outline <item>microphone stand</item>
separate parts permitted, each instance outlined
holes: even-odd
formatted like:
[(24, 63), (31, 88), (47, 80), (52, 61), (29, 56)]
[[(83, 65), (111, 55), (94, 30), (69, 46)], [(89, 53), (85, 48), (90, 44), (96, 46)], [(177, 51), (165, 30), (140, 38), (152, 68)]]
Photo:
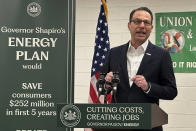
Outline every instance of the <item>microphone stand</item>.
[(105, 91), (104, 98), (104, 104), (107, 104), (107, 91)]
[(120, 81), (119, 74), (119, 72), (113, 72), (113, 76), (114, 74), (112, 81), (113, 85), (112, 83), (113, 90), (114, 102), (117, 103), (116, 94), (117, 90), (117, 86)]
[(102, 73), (101, 71), (100, 76), (100, 77), (96, 84), (98, 92), (98, 96), (96, 102), (97, 103), (101, 94), (103, 94), (104, 90), (102, 89), (104, 89), (105, 79), (105, 73)]
[[(105, 87), (104, 90), (105, 88), (104, 100), (104, 104), (107, 104), (107, 96), (112, 90), (112, 83), (111, 82), (107, 82), (106, 80), (105, 85)], [(106, 86), (110, 86), (108, 87), (106, 87)]]

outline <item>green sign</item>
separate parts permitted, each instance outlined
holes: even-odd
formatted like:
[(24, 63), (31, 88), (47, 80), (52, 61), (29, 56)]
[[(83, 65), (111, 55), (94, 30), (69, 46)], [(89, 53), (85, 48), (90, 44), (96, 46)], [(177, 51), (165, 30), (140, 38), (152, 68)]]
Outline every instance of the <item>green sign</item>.
[(0, 104), (1, 102), (0, 113), (1, 129), (7, 131), (62, 131), (65, 129), (58, 128), (56, 122), (57, 114), (56, 109), (57, 103), (73, 103), (74, 63), (74, 54), (75, 12), (75, 0), (60, 0), (56, 1), (52, 0), (1, 0), (0, 3), (0, 85), (1, 89), (0, 94)]
[(85, 128), (104, 128), (123, 129), (151, 129), (151, 104), (78, 104), (72, 105), (62, 104), (58, 104), (57, 108), (58, 112), (58, 126), (60, 127), (64, 127)]
[(161, 47), (169, 51), (171, 55), (173, 63), (173, 67), (175, 72), (185, 73), (192, 72), (196, 72), (196, 36), (195, 38), (196, 30), (196, 12), (173, 12), (169, 13), (156, 13), (156, 44)]

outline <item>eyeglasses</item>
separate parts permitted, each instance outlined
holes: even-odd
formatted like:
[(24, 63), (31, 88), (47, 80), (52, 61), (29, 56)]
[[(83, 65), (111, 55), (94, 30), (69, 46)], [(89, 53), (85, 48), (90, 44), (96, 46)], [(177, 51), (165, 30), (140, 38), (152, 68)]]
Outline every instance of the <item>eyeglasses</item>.
[(150, 26), (151, 24), (152, 23), (147, 20), (135, 19), (130, 21), (135, 23), (133, 24), (140, 25), (143, 21), (145, 26)]

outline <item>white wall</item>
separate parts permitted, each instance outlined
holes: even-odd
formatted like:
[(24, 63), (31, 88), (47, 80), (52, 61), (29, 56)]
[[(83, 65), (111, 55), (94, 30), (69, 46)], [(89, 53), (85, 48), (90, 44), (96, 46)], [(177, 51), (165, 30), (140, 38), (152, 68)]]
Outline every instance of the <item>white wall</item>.
[[(75, 59), (75, 103), (87, 103), (89, 90), (90, 76), (91, 65), (93, 54), (97, 20), (100, 9), (100, 0), (76, 0), (76, 34), (75, 38), (76, 42)], [(146, 6), (150, 8), (153, 13), (164, 12), (175, 12), (196, 11), (196, 0), (158, 0), (108, 0), (109, 20), (109, 35), (111, 46), (112, 47), (123, 44), (129, 40), (130, 36), (129, 32), (127, 28), (127, 24), (129, 16), (131, 10), (141, 6)], [(177, 73), (175, 74), (177, 82), (178, 94), (175, 100), (171, 101), (161, 101), (160, 107), (169, 114), (169, 124), (164, 126), (165, 131), (196, 131), (196, 81), (196, 73)], [(155, 44), (155, 30), (154, 29), (149, 39)], [(83, 129), (75, 129), (75, 131), (83, 131)]]

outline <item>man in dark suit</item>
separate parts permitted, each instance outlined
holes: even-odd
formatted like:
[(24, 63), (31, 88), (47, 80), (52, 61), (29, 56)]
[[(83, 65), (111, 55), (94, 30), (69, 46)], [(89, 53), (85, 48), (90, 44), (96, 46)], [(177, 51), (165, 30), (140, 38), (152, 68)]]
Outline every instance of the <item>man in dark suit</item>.
[[(153, 23), (152, 25), (153, 17), (152, 12), (148, 8), (144, 7), (139, 8), (134, 10), (130, 13), (130, 17), (128, 25), (130, 32), (131, 36), (131, 40), (127, 43), (118, 47), (112, 48), (109, 54), (105, 64), (104, 69), (108, 72), (105, 78), (106, 81), (111, 82), (113, 77), (113, 72), (118, 70), (119, 74), (120, 82), (117, 88), (116, 97), (117, 103), (154, 103), (159, 104), (159, 99), (172, 100), (177, 96), (177, 91), (175, 77), (173, 71), (172, 63), (170, 55), (167, 51), (157, 46), (152, 44), (148, 39), (153, 28)], [(162, 126), (151, 129), (153, 130), (133, 130), (136, 131), (162, 131)], [(114, 99), (111, 101), (114, 102)]]

